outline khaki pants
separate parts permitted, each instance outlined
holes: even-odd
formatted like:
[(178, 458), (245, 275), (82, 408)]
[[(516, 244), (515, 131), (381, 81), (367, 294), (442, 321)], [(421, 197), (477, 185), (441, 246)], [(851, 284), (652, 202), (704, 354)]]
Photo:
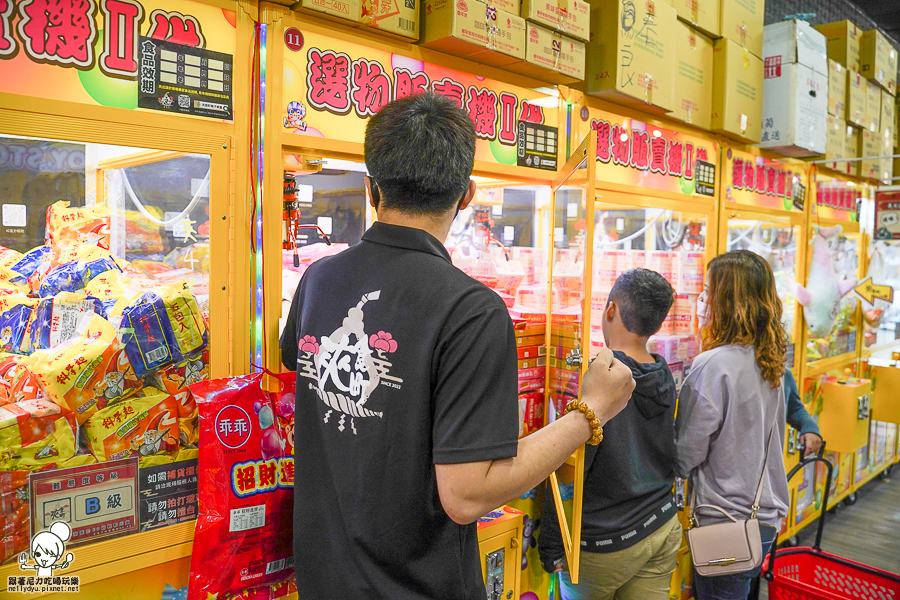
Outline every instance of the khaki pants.
[(561, 599), (566, 600), (668, 600), (671, 580), (676, 564), (676, 558), (682, 542), (682, 528), (676, 516), (648, 537), (634, 545), (621, 551), (605, 553), (580, 552), (579, 584), (572, 586), (567, 570), (561, 573)]

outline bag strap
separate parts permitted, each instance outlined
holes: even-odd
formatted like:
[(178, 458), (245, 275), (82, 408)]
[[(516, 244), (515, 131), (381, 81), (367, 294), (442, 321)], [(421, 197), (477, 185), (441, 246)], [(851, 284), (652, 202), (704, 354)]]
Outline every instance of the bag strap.
[[(754, 500), (751, 509), (751, 519), (755, 519), (757, 514), (765, 479), (765, 475), (769, 452), (776, 427), (779, 412), (777, 404), (773, 416), (772, 425), (767, 440), (763, 463), (758, 485)], [(706, 508), (715, 509), (729, 517), (732, 521), (736, 520), (725, 511), (725, 510), (717, 506), (708, 504), (696, 505), (696, 488), (692, 480), (690, 483), (691, 488), (690, 501), (691, 511), (690, 520), (696, 525), (696, 511), (700, 508)], [(783, 398), (783, 393), (785, 381), (783, 377), (781, 389)]]

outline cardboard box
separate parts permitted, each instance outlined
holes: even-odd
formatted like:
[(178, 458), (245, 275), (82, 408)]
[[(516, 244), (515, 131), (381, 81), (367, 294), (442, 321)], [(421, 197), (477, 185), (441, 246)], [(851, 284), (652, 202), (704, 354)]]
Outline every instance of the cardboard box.
[(394, 37), (398, 37), (413, 40), (419, 40), (420, 9), (421, 1), (375, 0), (358, 0), (360, 4), (360, 14), (359, 21), (363, 26), (370, 27)]
[(680, 20), (676, 25), (674, 37), (675, 44), (676, 66), (674, 81), (674, 106), (671, 117), (707, 130), (711, 127), (712, 103), (713, 43), (711, 39)]
[[(853, 126), (848, 123), (845, 151), (845, 157), (860, 157), (860, 148), (862, 133), (861, 129)], [(861, 169), (861, 161), (847, 162), (847, 173), (851, 175), (859, 176)]]
[[(474, 0), (435, 0), (426, 10), (420, 45), (462, 57), (468, 57), (484, 64), (502, 66), (525, 59), (525, 23), (522, 18), (497, 9), (488, 11), (493, 7)], [(489, 24), (488, 18), (497, 19)]]
[[(828, 115), (826, 123), (826, 146), (825, 159), (851, 158), (856, 154), (847, 155), (847, 145), (848, 129), (845, 121), (832, 115)], [(843, 173), (849, 173), (849, 163), (845, 162), (837, 162), (835, 163), (826, 163), (827, 167)]]
[(523, 0), (521, 7), (521, 16), (529, 21), (533, 21), (559, 33), (584, 41), (590, 41), (590, 5), (584, 0)]
[[(889, 157), (894, 153), (893, 148), (893, 127), (884, 127), (880, 132), (878, 140), (879, 155)], [(887, 185), (892, 184), (893, 170), (893, 158), (882, 158), (880, 161), (880, 170), (878, 176), (879, 181)]]
[(860, 40), (860, 71), (864, 76), (873, 81), (888, 91), (892, 95), (896, 95), (897, 71), (897, 51), (882, 33), (877, 30), (870, 30), (862, 33)]
[(363, 26), (375, 29), (390, 36), (414, 41), (419, 39), (420, 2), (400, 3), (390, 0), (302, 0), (299, 4), (299, 12), (311, 12), (327, 19), (358, 27)]
[(873, 132), (878, 132), (881, 128), (880, 120), (881, 110), (881, 88), (870, 80), (865, 80), (866, 92), (866, 107), (864, 127), (866, 127)]
[(767, 68), (772, 68), (789, 63), (795, 63), (803, 65), (822, 75), (828, 74), (828, 61), (826, 51), (826, 41), (825, 36), (811, 27), (806, 21), (792, 20), (770, 24), (764, 27), (763, 46), (763, 53), (762, 57)]
[(896, 111), (896, 103), (895, 98), (890, 95), (886, 90), (881, 90), (881, 103), (880, 124), (884, 130), (891, 129), (891, 139), (892, 147), (897, 146)]
[(861, 74), (848, 69), (847, 72), (847, 89), (845, 109), (847, 122), (856, 126), (863, 127), (867, 127), (866, 110), (866, 104), (867, 80), (861, 76)]
[(672, 0), (671, 4), (676, 9), (677, 17), (688, 23), (710, 36), (717, 38), (720, 36), (720, 17), (719, 13), (721, 0)]
[[(516, 0), (494, 0), (487, 3), (512, 15), (520, 16), (520, 3)], [(484, 0), (479, 0), (480, 2), (484, 2)]]
[(841, 64), (847, 69), (860, 72), (860, 37), (862, 32), (855, 24), (847, 20), (813, 26), (814, 28), (825, 35), (827, 44), (827, 54), (829, 58)]
[[(860, 135), (859, 150), (857, 156), (865, 158), (880, 156), (881, 154), (882, 146), (880, 133), (873, 132), (868, 129), (863, 129)], [(860, 161), (860, 170), (858, 175), (865, 178), (878, 179), (882, 168), (882, 161), (878, 159)]]
[(525, 60), (505, 67), (509, 70), (551, 83), (564, 84), (583, 82), (585, 75), (585, 44), (531, 22), (527, 22)]
[(827, 117), (827, 75), (821, 74), (802, 64), (780, 64), (777, 68), (766, 67), (763, 91), (763, 124), (760, 147), (788, 156), (805, 157), (825, 154), (827, 132), (822, 126)]
[[(591, 7), (591, 41), (588, 46), (587, 75), (583, 89), (587, 93), (648, 112), (670, 112), (674, 107), (674, 91), (673, 87), (675, 67), (674, 35), (677, 18), (674, 7), (659, 0), (650, 0), (626, 5), (616, 0), (594, 0)], [(635, 27), (640, 27), (640, 34), (636, 34)]]
[(762, 57), (763, 47), (763, 33), (765, 10), (765, 0), (721, 0), (720, 7), (720, 35), (734, 42), (739, 46), (747, 49), (757, 57)]
[(713, 101), (712, 124), (711, 129), (739, 140), (751, 143), (759, 143), (762, 131), (763, 61), (727, 37), (714, 41)]
[(358, 26), (361, 9), (360, 4), (360, 0), (301, 0), (299, 8), (301, 12), (313, 12), (330, 20), (336, 20), (340, 22), (345, 22), (349, 21), (354, 23)]
[(828, 93), (828, 113), (839, 119), (845, 119), (845, 112), (847, 89), (847, 79), (846, 70), (840, 63), (828, 58), (829, 68)]

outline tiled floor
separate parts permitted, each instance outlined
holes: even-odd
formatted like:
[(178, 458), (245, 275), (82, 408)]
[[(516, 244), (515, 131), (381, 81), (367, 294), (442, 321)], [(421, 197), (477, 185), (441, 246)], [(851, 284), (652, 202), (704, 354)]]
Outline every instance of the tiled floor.
[[(894, 465), (891, 475), (887, 480), (875, 479), (859, 491), (857, 502), (851, 506), (841, 506), (835, 514), (829, 514), (826, 520), (821, 549), (827, 552), (891, 572), (900, 574), (900, 465)], [(816, 526), (812, 524), (798, 534), (800, 546), (810, 546), (814, 543)], [(763, 582), (760, 598), (767, 599), (766, 586)]]

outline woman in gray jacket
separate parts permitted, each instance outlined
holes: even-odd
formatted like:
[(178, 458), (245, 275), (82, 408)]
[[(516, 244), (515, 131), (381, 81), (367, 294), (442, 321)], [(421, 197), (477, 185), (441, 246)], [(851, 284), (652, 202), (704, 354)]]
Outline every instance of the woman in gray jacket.
[[(782, 324), (782, 303), (777, 295), (773, 273), (767, 262), (752, 252), (741, 250), (718, 256), (709, 263), (705, 289), (698, 299), (698, 318), (700, 322), (703, 351), (694, 361), (680, 393), (676, 424), (676, 473), (689, 478), (696, 491), (696, 504), (711, 504), (721, 507), (737, 518), (749, 518), (760, 475), (764, 473), (764, 488), (757, 517), (760, 523), (763, 552), (767, 551), (775, 539), (788, 509), (790, 497), (782, 454), (785, 431), (785, 396), (782, 386), (785, 369), (787, 339)], [(760, 573), (758, 568), (741, 574), (712, 577), (695, 576), (694, 592), (697, 600), (746, 600), (752, 579)], [(722, 514), (697, 511), (701, 526), (723, 520)], [(778, 429), (766, 459), (766, 443), (773, 421)]]

